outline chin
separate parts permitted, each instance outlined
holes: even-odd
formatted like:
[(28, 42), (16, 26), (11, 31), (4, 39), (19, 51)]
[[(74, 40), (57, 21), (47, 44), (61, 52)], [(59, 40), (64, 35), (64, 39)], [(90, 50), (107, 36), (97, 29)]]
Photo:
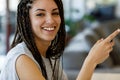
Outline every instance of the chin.
[(50, 37), (45, 39), (47, 40), (45, 41), (51, 41), (55, 39), (55, 37)]

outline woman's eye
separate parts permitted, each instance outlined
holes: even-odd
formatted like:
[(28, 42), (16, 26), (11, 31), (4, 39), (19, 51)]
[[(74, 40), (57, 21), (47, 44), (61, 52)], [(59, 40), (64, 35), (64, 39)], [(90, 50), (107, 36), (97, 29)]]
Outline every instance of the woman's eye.
[(41, 17), (45, 15), (46, 14), (40, 13), (35, 16), (41, 16)]
[(53, 13), (51, 14), (53, 15), (59, 15), (59, 12), (55, 12)]

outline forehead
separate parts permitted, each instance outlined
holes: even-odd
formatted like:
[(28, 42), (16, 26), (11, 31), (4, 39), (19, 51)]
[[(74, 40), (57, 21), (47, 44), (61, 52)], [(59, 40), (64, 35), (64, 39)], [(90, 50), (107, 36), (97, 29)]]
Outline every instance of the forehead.
[(33, 9), (38, 8), (49, 8), (49, 9), (53, 8), (57, 8), (57, 5), (54, 0), (35, 0), (34, 2), (33, 0), (32, 7)]

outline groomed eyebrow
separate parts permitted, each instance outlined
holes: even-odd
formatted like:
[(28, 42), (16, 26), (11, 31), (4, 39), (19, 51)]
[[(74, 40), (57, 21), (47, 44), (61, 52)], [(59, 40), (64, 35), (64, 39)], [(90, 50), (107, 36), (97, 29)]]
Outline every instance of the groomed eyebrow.
[(60, 9), (56, 8), (51, 11), (59, 10)]
[[(36, 9), (38, 10), (34, 10), (37, 11), (47, 11), (44, 9)], [(58, 9), (58, 8), (56, 8), (51, 11), (59, 10)]]
[(38, 10), (34, 10), (37, 11), (46, 11), (43, 9), (36, 9)]

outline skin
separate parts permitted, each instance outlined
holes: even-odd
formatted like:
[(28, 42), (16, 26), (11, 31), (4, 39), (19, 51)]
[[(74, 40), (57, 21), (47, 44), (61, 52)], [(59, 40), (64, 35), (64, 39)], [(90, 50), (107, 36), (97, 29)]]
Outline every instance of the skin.
[[(46, 51), (51, 42), (55, 37), (59, 29), (59, 28), (61, 21), (59, 14), (59, 12), (57, 8), (57, 6), (53, 0), (37, 0), (32, 4), (32, 8), (29, 13), (32, 26), (32, 29), (35, 37), (35, 41), (40, 52), (42, 56), (46, 57)], [(114, 45), (114, 42), (111, 42), (112, 39), (120, 33), (120, 30), (117, 30), (114, 32), (109, 36), (105, 39), (98, 40), (92, 48), (89, 53), (85, 60), (85, 61), (81, 70), (76, 80), (90, 80), (97, 64), (102, 63), (107, 57), (108, 59), (109, 54), (112, 50)], [(20, 55), (16, 62), (16, 67), (17, 73), (19, 77), (20, 80), (45, 80), (45, 79), (40, 71), (38, 67), (33, 61), (33, 60), (26, 55)]]

